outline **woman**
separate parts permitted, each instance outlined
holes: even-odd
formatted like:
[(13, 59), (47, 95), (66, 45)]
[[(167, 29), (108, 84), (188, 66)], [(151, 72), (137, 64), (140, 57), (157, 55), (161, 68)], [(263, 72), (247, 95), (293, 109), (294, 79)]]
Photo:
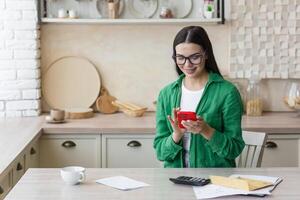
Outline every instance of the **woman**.
[[(179, 79), (163, 88), (160, 92), (157, 103), (156, 124), (156, 136), (154, 140), (154, 146), (158, 159), (164, 162), (164, 167), (189, 167), (193, 168), (198, 167), (235, 167), (235, 159), (242, 151), (245, 145), (242, 138), (241, 121), (243, 111), (243, 107), (239, 92), (234, 85), (222, 78), (215, 60), (211, 43), (206, 32), (202, 27), (194, 26), (190, 26), (184, 28), (177, 34), (173, 43), (173, 58), (175, 62)], [(197, 121), (186, 120), (181, 122), (184, 128), (178, 128), (177, 114), (179, 110), (184, 111), (194, 111), (197, 115)]]

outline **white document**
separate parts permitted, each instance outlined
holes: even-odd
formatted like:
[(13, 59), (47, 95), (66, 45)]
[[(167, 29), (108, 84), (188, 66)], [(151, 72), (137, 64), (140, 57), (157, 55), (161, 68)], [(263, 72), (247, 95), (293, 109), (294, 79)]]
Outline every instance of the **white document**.
[(210, 184), (203, 186), (194, 186), (193, 188), (195, 195), (197, 199), (206, 199), (220, 197), (224, 196), (241, 195), (255, 195), (259, 196), (270, 195), (272, 190), (282, 181), (282, 179), (278, 177), (259, 176), (253, 175), (243, 175), (236, 174), (229, 176), (232, 177), (239, 177), (252, 179), (264, 181), (273, 183), (273, 185), (265, 188), (253, 191), (248, 191), (231, 188), (212, 184)]
[(102, 184), (115, 188), (122, 190), (128, 190), (135, 189), (147, 186), (151, 186), (150, 185), (143, 182), (138, 181), (122, 176), (115, 176), (113, 177), (105, 178), (96, 180), (96, 182)]

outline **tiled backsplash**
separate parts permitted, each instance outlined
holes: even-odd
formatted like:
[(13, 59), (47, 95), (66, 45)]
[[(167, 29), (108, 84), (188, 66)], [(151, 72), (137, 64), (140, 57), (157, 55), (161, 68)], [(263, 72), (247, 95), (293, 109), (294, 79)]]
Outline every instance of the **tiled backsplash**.
[(231, 34), (231, 53), (230, 76), (233, 78), (248, 78), (251, 73), (258, 73), (263, 78), (300, 78), (300, 0), (253, 0), (249, 1), (245, 0), (231, 0), (231, 9), (232, 27)]
[(37, 21), (37, 0), (0, 0), (0, 117), (36, 116), (41, 112), (40, 99), (41, 95), (40, 88), (40, 52), (39, 48), (40, 44), (39, 39), (39, 29)]

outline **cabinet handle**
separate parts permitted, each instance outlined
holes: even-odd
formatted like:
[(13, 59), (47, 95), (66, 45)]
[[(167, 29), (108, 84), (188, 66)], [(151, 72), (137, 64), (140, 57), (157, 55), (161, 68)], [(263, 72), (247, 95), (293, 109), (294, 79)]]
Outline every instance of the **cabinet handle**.
[(132, 147), (138, 147), (142, 146), (140, 142), (138, 141), (132, 140), (134, 141), (130, 141), (127, 145), (127, 146)]
[(23, 167), (19, 162), (17, 165), (17, 171), (19, 171), (23, 169)]
[(32, 147), (30, 151), (30, 155), (32, 155), (36, 154), (36, 150)]
[(72, 141), (66, 141), (62, 143), (62, 146), (66, 148), (71, 148), (77, 146), (75, 145), (77, 144)]
[(0, 186), (0, 194), (1, 196), (4, 192), (3, 188)]
[(270, 149), (274, 149), (278, 147), (278, 146), (275, 142), (271, 141), (267, 141), (265, 147)]

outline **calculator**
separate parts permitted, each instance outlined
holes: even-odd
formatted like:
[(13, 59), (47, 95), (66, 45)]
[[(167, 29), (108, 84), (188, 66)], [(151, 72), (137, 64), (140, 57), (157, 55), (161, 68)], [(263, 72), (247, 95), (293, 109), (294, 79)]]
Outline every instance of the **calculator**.
[(180, 176), (176, 178), (170, 178), (168, 179), (174, 183), (179, 184), (181, 184), (197, 186), (203, 186), (208, 184), (209, 182), (210, 184), (210, 179), (201, 178), (197, 177), (181, 176)]

